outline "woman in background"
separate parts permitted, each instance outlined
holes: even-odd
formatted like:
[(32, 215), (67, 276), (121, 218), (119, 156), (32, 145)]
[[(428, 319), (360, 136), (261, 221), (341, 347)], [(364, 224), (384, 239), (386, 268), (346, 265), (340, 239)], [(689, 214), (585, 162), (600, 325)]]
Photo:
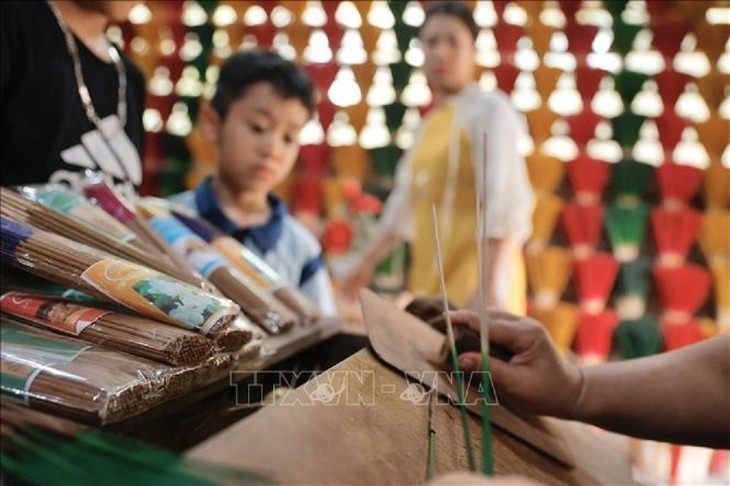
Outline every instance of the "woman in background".
[(484, 94), (475, 81), (475, 41), (479, 30), (469, 9), (460, 2), (434, 2), (428, 9), (419, 34), (425, 55), (424, 69), (437, 103), (421, 125), (413, 148), (407, 152), (399, 164), (394, 189), (387, 202), (375, 236), (352, 271), (342, 279), (343, 291), (352, 292), (371, 281), (376, 265), (401, 241), (407, 239), (411, 244), (411, 264), (408, 282), (409, 288), (414, 294), (436, 294), (440, 291), (432, 229), (431, 206), (435, 202), (439, 214), (440, 234), (448, 296), (458, 306), (476, 307), (479, 301), (477, 293), (478, 277), (476, 230), (476, 199), (479, 192), (486, 191), (486, 234), (478, 236), (488, 243), (489, 268), (487, 305), (524, 315), (526, 295), (522, 246), (531, 233), (531, 220), (534, 200), (524, 160), (518, 148), (527, 131), (525, 119), (511, 106), (508, 96), (499, 91)]

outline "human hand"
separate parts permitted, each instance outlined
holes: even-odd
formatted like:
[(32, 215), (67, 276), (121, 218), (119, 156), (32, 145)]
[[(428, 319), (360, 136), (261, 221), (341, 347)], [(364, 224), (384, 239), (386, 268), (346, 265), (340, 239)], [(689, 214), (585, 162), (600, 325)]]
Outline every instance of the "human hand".
[[(498, 399), (517, 409), (531, 413), (557, 416), (563, 418), (572, 418), (576, 414), (583, 386), (583, 375), (579, 368), (563, 360), (558, 353), (543, 326), (533, 319), (517, 316), (501, 311), (489, 311), (489, 334), (490, 342), (508, 349), (514, 354), (507, 362), (493, 356), (490, 360), (490, 370)], [(453, 324), (466, 324), (478, 332), (479, 328), (479, 315), (469, 311), (457, 311), (450, 314)], [(459, 366), (464, 371), (481, 371), (481, 354), (474, 352), (466, 352), (459, 356)]]
[(366, 261), (360, 261), (351, 269), (338, 278), (339, 286), (340, 290), (345, 297), (352, 300), (357, 299), (357, 294), (360, 289), (369, 285), (373, 278), (375, 270), (375, 266), (370, 264)]

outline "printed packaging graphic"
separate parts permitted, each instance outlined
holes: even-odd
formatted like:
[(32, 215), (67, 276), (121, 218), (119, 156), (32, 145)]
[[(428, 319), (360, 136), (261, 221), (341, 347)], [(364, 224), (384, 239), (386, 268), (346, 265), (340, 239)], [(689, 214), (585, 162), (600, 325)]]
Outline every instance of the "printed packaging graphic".
[(49, 328), (68, 334), (77, 336), (89, 325), (111, 311), (88, 307), (52, 299), (44, 298), (18, 292), (10, 292), (0, 296), (0, 306), (3, 312), (28, 320)]
[(228, 237), (216, 238), (212, 243), (215, 249), (235, 264), (237, 268), (264, 290), (272, 290), (275, 286), (276, 282), (276, 278), (257, 268), (249, 261), (244, 256), (243, 250), (249, 251), (239, 243), (233, 239)]
[(201, 274), (205, 277), (209, 276), (217, 269), (226, 264), (225, 259), (210, 247), (206, 242), (196, 235), (174, 217), (154, 217), (149, 220), (150, 224), (155, 230), (173, 249), (178, 254), (182, 256)]
[(134, 238), (134, 234), (126, 227), (112, 218), (102, 210), (92, 204), (81, 195), (69, 190), (63, 189), (55, 189), (51, 188), (38, 190), (36, 196), (38, 202), (57, 211), (71, 216), (88, 224), (98, 230), (124, 242), (127, 242)]
[(52, 366), (70, 363), (90, 346), (71, 342), (64, 338), (38, 334), (31, 331), (24, 330), (19, 326), (4, 322), (0, 330), (0, 385), (0, 392), (5, 395), (26, 401), (28, 397), (31, 384), (40, 371), (49, 370)]
[(207, 333), (223, 319), (227, 319), (238, 314), (241, 308), (229, 300), (208, 294), (192, 286), (138, 265), (113, 259), (105, 259), (89, 267), (82, 275), (83, 280), (111, 299), (146, 316), (191, 330)]

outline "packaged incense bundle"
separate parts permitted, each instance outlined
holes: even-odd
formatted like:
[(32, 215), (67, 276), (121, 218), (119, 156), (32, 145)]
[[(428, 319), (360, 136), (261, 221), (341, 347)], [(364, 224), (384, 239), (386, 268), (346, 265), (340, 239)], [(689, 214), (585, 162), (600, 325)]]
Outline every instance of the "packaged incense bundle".
[[(198, 334), (149, 319), (110, 311), (103, 309), (70, 303), (57, 299), (16, 292), (8, 292), (0, 297), (0, 309), (5, 313), (31, 322), (46, 329), (74, 336), (86, 341), (174, 366), (192, 365), (201, 363), (213, 353), (213, 341)], [(239, 344), (237, 349), (243, 346), (244, 341)]]
[(139, 413), (166, 397), (167, 380), (172, 370), (168, 366), (88, 344), (82, 341), (66, 337), (24, 325), (4, 315), (0, 319), (0, 391), (4, 394), (24, 402), (30, 407), (89, 423), (105, 423), (117, 421)]
[(286, 285), (278, 274), (262, 259), (252, 251), (231, 237), (226, 235), (205, 220), (173, 210), (172, 214), (202, 239), (210, 244), (256, 284), (261, 289), (274, 296), (282, 302), (298, 316), (303, 323), (313, 323), (322, 317), (319, 309), (316, 304), (294, 287)]
[(255, 335), (258, 336), (260, 332), (260, 328), (255, 325), (243, 314), (239, 314), (237, 318), (230, 323), (226, 328), (217, 335), (214, 341), (216, 350), (220, 352), (230, 353), (239, 351), (243, 346), (252, 340)]
[(58, 235), (46, 232), (4, 217), (0, 217), (0, 257), (4, 262), (51, 281), (74, 288), (98, 297), (118, 303), (147, 317), (190, 330), (213, 336), (224, 330), (229, 322), (240, 312), (240, 308), (230, 300), (212, 295), (181, 281), (134, 263), (115, 258), (108, 254)]
[(257, 324), (272, 335), (288, 330), (296, 323), (296, 316), (287, 308), (274, 298), (256, 288), (249, 278), (230, 266), (226, 258), (190, 230), (163, 207), (144, 202), (139, 204), (140, 209), (154, 229), (180, 255), (185, 257), (202, 275), (208, 279), (227, 296), (240, 305), (243, 311)]
[[(42, 230), (60, 234), (80, 243), (109, 252), (114, 255), (149, 267), (199, 287), (210, 284), (188, 272), (182, 271), (170, 264), (169, 260), (160, 258), (157, 250), (145, 251), (114, 236), (111, 232), (99, 231), (99, 226), (91, 226), (91, 223), (75, 219), (61, 212), (24, 197), (7, 189), (0, 188), (0, 193), (3, 203), (0, 207), (0, 215), (27, 223)], [(118, 232), (119, 237), (126, 238), (122, 233)], [(30, 194), (26, 187), (23, 194)], [(36, 190), (34, 197), (39, 196)], [(105, 217), (110, 218), (107, 214), (103, 213)], [(123, 227), (129, 234), (130, 231)], [(90, 205), (99, 211), (101, 210)]]
[(101, 232), (123, 242), (132, 244), (143, 250), (151, 251), (155, 248), (142, 240), (131, 230), (100, 208), (92, 204), (82, 195), (61, 184), (49, 184), (36, 186), (21, 186), (16, 188), (19, 194), (28, 199), (65, 215), (77, 221), (83, 222)]
[[(173, 251), (157, 233), (151, 228), (147, 222), (136, 210), (132, 204), (127, 201), (114, 190), (103, 177), (101, 173), (87, 172), (83, 184), (84, 194), (95, 204), (133, 231), (149, 245), (156, 249), (163, 256), (170, 259), (173, 264), (181, 271), (185, 272), (197, 279), (201, 278), (189, 263)], [(215, 291), (204, 285), (200, 287), (210, 291)]]

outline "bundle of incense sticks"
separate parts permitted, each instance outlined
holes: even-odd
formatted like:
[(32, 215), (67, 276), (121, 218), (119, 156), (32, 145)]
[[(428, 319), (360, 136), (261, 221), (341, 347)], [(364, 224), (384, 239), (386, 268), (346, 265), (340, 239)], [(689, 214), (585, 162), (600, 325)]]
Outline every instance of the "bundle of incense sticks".
[(10, 264), (40, 277), (86, 292), (103, 299), (113, 301), (150, 318), (207, 335), (214, 336), (225, 329), (227, 325), (240, 311), (240, 307), (227, 299), (207, 293), (193, 286), (143, 266), (128, 261), (115, 258), (108, 254), (58, 235), (35, 229), (31, 226), (4, 217), (0, 218), (0, 257), (3, 263)]
[[(47, 329), (78, 337), (83, 340), (110, 348), (175, 366), (200, 364), (213, 354), (213, 341), (198, 334), (145, 318), (114, 312), (104, 309), (80, 305), (44, 296), (15, 292), (8, 292), (0, 297), (0, 307), (4, 313), (20, 318)], [(241, 339), (237, 343), (237, 350), (244, 345), (247, 340)], [(250, 337), (250, 333), (239, 331), (236, 335)]]
[[(179, 270), (190, 274), (198, 278), (200, 277), (192, 266), (183, 258), (173, 251), (159, 235), (152, 229), (144, 218), (138, 213), (133, 205), (116, 192), (112, 186), (108, 184), (101, 173), (87, 171), (83, 183), (83, 191), (90, 201), (98, 206), (133, 231), (141, 238), (163, 255), (171, 260)], [(210, 291), (213, 289), (202, 287)]]
[(231, 266), (226, 258), (191, 231), (162, 207), (144, 202), (139, 202), (139, 208), (154, 229), (180, 255), (185, 257), (204, 276), (227, 296), (240, 305), (243, 311), (257, 324), (271, 334), (276, 334), (290, 329), (296, 322), (296, 315), (274, 298), (256, 288), (249, 278)]
[(46, 184), (44, 185), (29, 185), (16, 187), (17, 192), (25, 198), (64, 214), (77, 221), (85, 223), (98, 231), (111, 236), (120, 241), (131, 244), (142, 250), (153, 251), (154, 247), (138, 237), (135, 233), (103, 210), (92, 204), (83, 195), (60, 184)]
[(205, 220), (185, 213), (180, 210), (173, 210), (172, 214), (202, 239), (209, 243), (255, 283), (259, 288), (275, 296), (297, 315), (305, 323), (311, 323), (319, 320), (322, 316), (318, 306), (296, 288), (285, 284), (279, 275), (262, 259), (252, 251), (231, 237), (226, 235)]
[(3, 314), (0, 318), (0, 364), (3, 376), (2, 392), (25, 402), (30, 407), (89, 423), (105, 423), (119, 420), (141, 412), (167, 394), (168, 380), (171, 370), (168, 366), (95, 346), (81, 341), (27, 326)]
[(254, 336), (258, 334), (260, 328), (253, 324), (244, 314), (239, 314), (236, 319), (231, 322), (224, 330), (217, 335), (214, 341), (215, 345), (217, 351), (227, 353), (237, 352), (245, 345), (252, 340)]
[(88, 223), (74, 219), (62, 213), (41, 204), (25, 198), (5, 188), (0, 188), (0, 195), (3, 203), (0, 207), (0, 215), (30, 224), (39, 229), (59, 234), (81, 243), (103, 250), (121, 258), (145, 265), (149, 267), (201, 288), (210, 285), (201, 277), (179, 269), (164, 259), (153, 253), (158, 250), (144, 251), (138, 247), (114, 237), (109, 233), (100, 232)]

